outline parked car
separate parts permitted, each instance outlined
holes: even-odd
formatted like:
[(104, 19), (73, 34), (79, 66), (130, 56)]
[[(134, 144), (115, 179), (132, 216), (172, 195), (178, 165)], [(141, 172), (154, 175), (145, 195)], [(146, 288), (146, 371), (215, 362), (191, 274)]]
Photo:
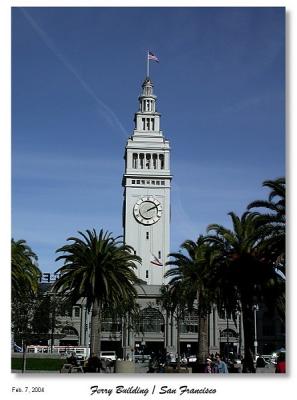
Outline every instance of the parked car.
[(188, 362), (191, 363), (196, 363), (197, 359), (197, 356), (195, 355), (190, 355), (188, 359)]
[(115, 361), (117, 359), (116, 352), (114, 351), (101, 351), (99, 355), (99, 358), (102, 359), (107, 359), (113, 361)]

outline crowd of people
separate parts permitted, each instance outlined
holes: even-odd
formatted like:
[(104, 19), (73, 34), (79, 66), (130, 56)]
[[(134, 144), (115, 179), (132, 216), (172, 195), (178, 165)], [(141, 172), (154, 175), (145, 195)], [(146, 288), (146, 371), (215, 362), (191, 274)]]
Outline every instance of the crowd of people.
[[(73, 368), (81, 368), (81, 372), (94, 373), (105, 372), (109, 372), (109, 373), (113, 372), (114, 364), (114, 362), (105, 358), (101, 358), (101, 360), (98, 356), (91, 354), (90, 356), (87, 360), (83, 361), (80, 361), (77, 357), (76, 353), (74, 352), (73, 352), (70, 357), (67, 358), (67, 363)], [(68, 371), (71, 372), (71, 369)]]
[(226, 362), (222, 360), (221, 355), (218, 353), (216, 353), (215, 356), (211, 355), (206, 359), (206, 363), (204, 371), (204, 373), (229, 373), (228, 368)]
[[(82, 363), (79, 361), (75, 353), (72, 353), (70, 357), (67, 358), (67, 361), (72, 367), (76, 368), (81, 367), (83, 372), (88, 372), (92, 373), (101, 372), (111, 372), (114, 367), (114, 362), (107, 359), (102, 359), (92, 354), (87, 360)], [(159, 373), (166, 372), (166, 368), (171, 367), (177, 368), (177, 366), (183, 366), (187, 368), (188, 364), (183, 357), (177, 362), (178, 357), (173, 359), (172, 354), (164, 351), (165, 352), (153, 353), (151, 355), (148, 367), (148, 373)], [(228, 368), (227, 362), (225, 362), (219, 353), (214, 354), (209, 354), (205, 362), (202, 372), (209, 374), (217, 374), (235, 372), (230, 366)], [(236, 372), (250, 373), (261, 372), (265, 372), (265, 369), (268, 363), (261, 355), (259, 355), (255, 364), (252, 368), (247, 366), (244, 359), (242, 359), (242, 368)], [(275, 368), (275, 373), (286, 373), (286, 366), (285, 353), (281, 352), (278, 356)]]

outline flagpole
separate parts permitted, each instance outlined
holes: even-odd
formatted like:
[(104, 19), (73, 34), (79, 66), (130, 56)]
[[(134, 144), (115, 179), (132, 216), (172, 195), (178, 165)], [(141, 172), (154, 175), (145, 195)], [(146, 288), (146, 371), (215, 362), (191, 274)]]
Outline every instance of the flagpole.
[(147, 53), (147, 77), (149, 77), (149, 50)]

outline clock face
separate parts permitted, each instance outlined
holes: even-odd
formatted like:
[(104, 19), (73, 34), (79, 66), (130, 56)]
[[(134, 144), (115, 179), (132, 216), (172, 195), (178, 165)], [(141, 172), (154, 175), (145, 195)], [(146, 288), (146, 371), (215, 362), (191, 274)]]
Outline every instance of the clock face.
[(150, 225), (156, 223), (161, 217), (162, 212), (162, 208), (161, 203), (152, 196), (144, 196), (135, 203), (134, 208), (134, 215), (137, 221), (145, 225)]

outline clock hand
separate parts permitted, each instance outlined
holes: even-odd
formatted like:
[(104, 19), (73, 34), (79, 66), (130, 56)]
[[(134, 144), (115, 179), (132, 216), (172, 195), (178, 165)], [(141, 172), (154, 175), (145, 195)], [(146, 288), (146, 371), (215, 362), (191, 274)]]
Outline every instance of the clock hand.
[(154, 206), (146, 210), (147, 212), (157, 207), (156, 206), (155, 204)]

